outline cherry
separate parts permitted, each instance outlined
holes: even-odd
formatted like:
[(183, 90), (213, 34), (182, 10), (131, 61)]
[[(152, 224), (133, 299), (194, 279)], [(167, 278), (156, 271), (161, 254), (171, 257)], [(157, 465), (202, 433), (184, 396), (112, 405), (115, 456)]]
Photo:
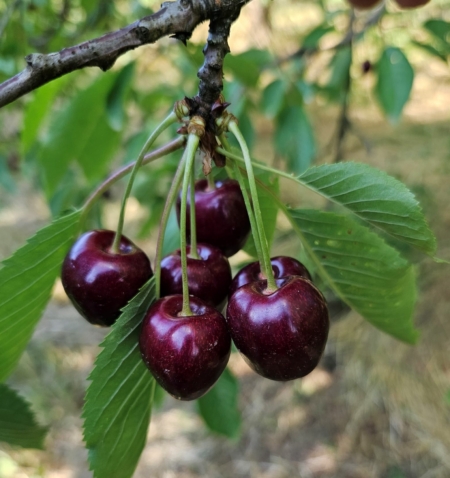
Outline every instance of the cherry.
[[(311, 276), (305, 266), (300, 262), (292, 257), (284, 256), (279, 256), (271, 258), (271, 264), (275, 279), (282, 278), (286, 276), (295, 275), (311, 280)], [(264, 277), (261, 272), (259, 260), (247, 265), (238, 272), (231, 283), (229, 290), (229, 297), (231, 297), (238, 288), (248, 283), (264, 279)]]
[(396, 0), (396, 3), (402, 8), (417, 8), (426, 5), (431, 0)]
[[(200, 258), (196, 259), (189, 256), (191, 249), (188, 245), (186, 249), (188, 254), (187, 261), (188, 285), (190, 294), (201, 299), (207, 304), (213, 307), (218, 306), (223, 302), (227, 295), (229, 286), (232, 279), (230, 266), (228, 260), (218, 248), (205, 244), (197, 244), (197, 252)], [(182, 293), (182, 280), (181, 251), (180, 249), (165, 257), (161, 262), (161, 296), (163, 296)]]
[(362, 73), (365, 74), (366, 74), (371, 71), (372, 67), (372, 65), (370, 61), (369, 60), (365, 60), (362, 64), (361, 67)]
[(381, 0), (348, 0), (351, 5), (355, 8), (362, 10), (366, 10), (371, 9), (381, 2)]
[(312, 371), (317, 365), (326, 345), (329, 327), (329, 320), (326, 302), (322, 294), (309, 280), (296, 276), (290, 276), (275, 280), (279, 289), (271, 293), (266, 292), (266, 281), (262, 280), (247, 284), (239, 288), (230, 298), (227, 309), (227, 321), (233, 341), (248, 363), (257, 373), (272, 380), (285, 381), (303, 377)]
[(78, 238), (65, 258), (62, 268), (62, 283), (67, 294), (78, 312), (92, 324), (103, 326), (111, 326), (119, 316), (123, 307), (135, 296), (139, 289), (153, 274), (149, 260), (145, 253), (122, 234), (118, 253), (112, 253), (110, 249), (116, 232), (107, 230), (94, 230), (84, 234)]
[(191, 296), (189, 300), (193, 316), (180, 316), (183, 299), (181, 295), (173, 295), (158, 299), (149, 309), (144, 319), (139, 342), (142, 357), (147, 366), (159, 384), (170, 394), (174, 397), (181, 400), (194, 400), (205, 394), (216, 382), (227, 365), (231, 349), (231, 340), (224, 317), (217, 311), (199, 299)]
[[(195, 188), (196, 228), (198, 242), (210, 244), (221, 249), (225, 256), (230, 257), (242, 248), (245, 243), (250, 231), (250, 224), (241, 190), (238, 182), (234, 180), (216, 181), (214, 189), (210, 188), (206, 179), (196, 181)], [(190, 194), (188, 194), (187, 223), (187, 234), (190, 235)], [(181, 201), (180, 195), (177, 201), (177, 216), (179, 221)]]

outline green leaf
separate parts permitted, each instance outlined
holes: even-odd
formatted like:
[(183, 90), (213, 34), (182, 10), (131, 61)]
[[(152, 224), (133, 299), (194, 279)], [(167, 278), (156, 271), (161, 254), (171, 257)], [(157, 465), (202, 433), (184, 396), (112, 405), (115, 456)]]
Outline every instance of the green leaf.
[(81, 211), (77, 211), (58, 219), (48, 226), (40, 230), (9, 258), (3, 261), (0, 275), (0, 382), (4, 381), (14, 368), (31, 336), (36, 325), (50, 297), (54, 283), (60, 272), (61, 266), (65, 256), (78, 231)]
[(109, 161), (112, 159), (119, 149), (121, 140), (121, 135), (116, 131), (112, 129), (108, 123), (106, 115), (102, 114), (88, 136), (85, 139), (83, 146), (78, 155), (77, 159), (87, 179), (92, 182), (100, 179), (106, 174)]
[(34, 97), (26, 106), (24, 112), (22, 134), (21, 132), (22, 148), (25, 153), (29, 151), (30, 148), (36, 140), (40, 127), (50, 110), (55, 96), (67, 80), (65, 77), (50, 82), (37, 90)]
[(321, 24), (315, 28), (309, 33), (307, 35), (304, 39), (302, 45), (303, 48), (311, 49), (317, 47), (320, 40), (323, 36), (330, 32), (334, 30), (334, 27), (330, 26), (326, 24)]
[(330, 62), (329, 68), (331, 69), (331, 76), (329, 81), (324, 88), (333, 100), (340, 100), (344, 92), (347, 88), (349, 79), (349, 73), (352, 61), (352, 51), (350, 47), (344, 47), (337, 50)]
[[(49, 133), (38, 153), (38, 158), (43, 169), (44, 180), (47, 196), (51, 197), (55, 191), (59, 182), (63, 177), (70, 163), (75, 160), (80, 158), (81, 154), (86, 154), (86, 146), (96, 144), (93, 135), (99, 127), (98, 122), (105, 122), (106, 99), (116, 75), (109, 74), (101, 76), (85, 89), (77, 93), (67, 106), (55, 114), (49, 129)], [(87, 160), (82, 160), (81, 165), (85, 164)], [(103, 141), (108, 140), (103, 137)], [(90, 160), (93, 160), (91, 155)]]
[(84, 437), (89, 453), (89, 462), (95, 478), (130, 478), (133, 474), (145, 444), (150, 418), (155, 385), (155, 381), (143, 362), (139, 351), (138, 340), (141, 323), (150, 305), (155, 299), (154, 278), (151, 278), (123, 310), (121, 315), (101, 345), (103, 349), (97, 357), (94, 368), (89, 377), (90, 382), (83, 411), (84, 425)]
[(282, 80), (278, 79), (269, 84), (264, 90), (262, 96), (261, 103), (261, 107), (264, 114), (270, 118), (273, 118), (277, 116), (281, 110), (283, 106), (284, 98), (286, 87), (286, 83)]
[(345, 207), (362, 219), (379, 228), (398, 239), (411, 245), (433, 256), (436, 250), (436, 241), (427, 223), (417, 200), (404, 184), (383, 172), (364, 164), (348, 162), (324, 165), (311, 168), (298, 178), (299, 182), (304, 185), (336, 203)]
[(308, 118), (303, 108), (298, 106), (290, 106), (283, 110), (277, 121), (275, 136), (275, 146), (278, 153), (288, 159), (289, 169), (294, 173), (299, 174), (306, 170), (310, 165), (316, 153), (316, 147), (314, 133)]
[(317, 270), (322, 278), (342, 300), (359, 313), (374, 326), (400, 340), (410, 343), (416, 343), (418, 334), (412, 323), (412, 319), (416, 298), (415, 276), (412, 266), (400, 256), (396, 250), (389, 246), (377, 235), (348, 217), (328, 212), (313, 210), (291, 210), (287, 215), (301, 239), (306, 251), (317, 266)]
[(23, 399), (17, 392), (10, 388), (5, 384), (0, 384), (0, 442), (5, 442), (10, 445), (19, 446), (26, 448), (33, 448), (42, 449), (44, 440), (47, 432), (46, 428), (42, 427), (37, 423), (33, 414), (30, 409), (28, 402)]
[(378, 81), (375, 88), (375, 93), (382, 108), (390, 121), (394, 123), (398, 122), (404, 107), (409, 98), (413, 83), (414, 75), (414, 71), (407, 58), (399, 48), (393, 47), (387, 47), (384, 51), (378, 64)]
[(433, 56), (434, 56), (440, 59), (446, 63), (447, 63), (447, 56), (443, 53), (430, 44), (424, 43), (417, 41), (413, 40), (412, 43), (422, 49), (426, 51)]
[(9, 193), (13, 193), (17, 191), (16, 183), (13, 177), (10, 172), (8, 165), (8, 160), (6, 156), (0, 154), (0, 186), (6, 189)]
[(235, 438), (239, 436), (241, 425), (241, 418), (238, 406), (238, 398), (239, 388), (238, 381), (228, 369), (225, 369), (221, 377), (212, 389), (205, 395), (197, 400), (198, 409), (201, 416), (210, 430), (214, 432), (231, 438)]
[[(273, 175), (266, 173), (261, 173), (261, 171), (256, 171), (255, 174), (256, 179), (260, 180), (272, 192), (270, 193), (264, 188), (258, 187), (258, 197), (263, 220), (264, 229), (269, 246), (269, 250), (273, 242), (278, 211), (278, 204), (273, 199), (273, 193), (277, 196), (279, 195), (279, 182), (278, 177), (273, 177)], [(244, 251), (252, 257), (257, 257), (257, 254), (252, 234), (250, 235), (244, 247)]]
[(424, 23), (424, 27), (438, 39), (445, 44), (450, 44), (450, 23), (440, 19), (431, 19)]
[(176, 249), (180, 248), (180, 235), (178, 223), (175, 208), (173, 208), (170, 213), (166, 228), (164, 239), (162, 255), (164, 256), (171, 253)]
[(120, 71), (108, 95), (106, 105), (107, 119), (109, 127), (115, 131), (121, 131), (124, 125), (125, 119), (125, 111), (124, 104), (125, 98), (133, 78), (135, 63), (129, 63)]
[(225, 66), (226, 70), (231, 70), (235, 77), (240, 81), (247, 86), (253, 87), (257, 84), (262, 68), (271, 61), (271, 56), (269, 52), (265, 50), (250, 49), (243, 53), (236, 55), (227, 55), (225, 58)]

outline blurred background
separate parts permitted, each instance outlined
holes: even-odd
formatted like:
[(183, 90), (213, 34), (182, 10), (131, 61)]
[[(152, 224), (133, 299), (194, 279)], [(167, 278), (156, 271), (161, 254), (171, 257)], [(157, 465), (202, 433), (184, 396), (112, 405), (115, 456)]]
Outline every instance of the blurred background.
[[(418, 10), (400, 10), (392, 0), (369, 11), (352, 11), (345, 1), (252, 0), (233, 27), (229, 41), (232, 54), (225, 59), (225, 95), (250, 144), (255, 158), (295, 173), (303, 172), (309, 165), (352, 160), (370, 164), (400, 179), (417, 195), (439, 243), (438, 256), (450, 260), (450, 68), (450, 1), (434, 0)], [(416, 263), (419, 291), (415, 322), (422, 334), (418, 346), (407, 346), (379, 332), (354, 313), (334, 307), (330, 340), (319, 368), (304, 379), (286, 383), (271, 382), (253, 373), (235, 352), (229, 365), (238, 381), (240, 392), (232, 440), (207, 429), (194, 403), (181, 403), (159, 392), (147, 443), (135, 476), (162, 478), (226, 477), (277, 478), (291, 477), (384, 478), (448, 478), (450, 474), (450, 300), (448, 267), (407, 249), (402, 253)], [(34, 232), (67, 209), (81, 205), (89, 192), (117, 167), (135, 159), (147, 135), (180, 97), (195, 95), (207, 24), (200, 26), (187, 46), (170, 38), (123, 55), (107, 75), (91, 68), (63, 77), (0, 110), (0, 259), (6, 258)], [(9, 384), (27, 398), (41, 423), (50, 427), (44, 451), (24, 450), (0, 444), (0, 478), (62, 478), (89, 477), (86, 452), (83, 448), (81, 411), (89, 373), (106, 330), (93, 328), (76, 313), (58, 282), (52, 300)], [(0, 0), (0, 82), (24, 68), (23, 56), (31, 52), (52, 52), (118, 28), (159, 9), (157, 2), (140, 0)], [(146, 167), (140, 173), (127, 209), (125, 232), (153, 258), (159, 217), (180, 153)], [(115, 185), (91, 215), (91, 227), (115, 228), (124, 182)], [(272, 253), (299, 256), (299, 243), (280, 216)], [(280, 191), (285, 202), (304, 207), (324, 207), (325, 203), (307, 191), (283, 182)], [(177, 247), (176, 223), (172, 221), (167, 250)], [(250, 259), (243, 251), (232, 258), (234, 267)], [(175, 134), (174, 129), (162, 138), (161, 144)]]

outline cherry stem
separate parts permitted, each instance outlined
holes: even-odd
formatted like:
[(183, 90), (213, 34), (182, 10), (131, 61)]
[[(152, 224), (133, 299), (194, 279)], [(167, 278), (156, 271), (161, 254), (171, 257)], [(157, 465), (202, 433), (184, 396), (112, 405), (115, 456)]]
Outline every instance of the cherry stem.
[(259, 201), (254, 173), (249, 150), (244, 138), (235, 120), (231, 120), (228, 125), (228, 128), (234, 135), (239, 143), (244, 158), (254, 210), (257, 229), (259, 234), (261, 250), (262, 254), (259, 258), (261, 264), (261, 268), (266, 276), (267, 282), (267, 291), (270, 292), (277, 290), (277, 286), (275, 281), (270, 259), (269, 248), (265, 232)]
[(117, 228), (113, 243), (111, 248), (111, 252), (117, 254), (119, 253), (119, 246), (122, 234), (123, 226), (124, 224), (125, 212), (127, 200), (131, 192), (132, 188), (137, 172), (139, 169), (147, 152), (161, 133), (178, 120), (178, 117), (176, 113), (172, 111), (157, 127), (149, 137), (144, 145), (132, 170), (122, 201)]
[(192, 170), (190, 183), (190, 236), (191, 238), (190, 243), (191, 247), (190, 252), (190, 256), (195, 259), (200, 259), (197, 249), (196, 221), (195, 198), (195, 172), (193, 166)]
[(182, 280), (183, 302), (182, 310), (180, 315), (185, 317), (194, 315), (190, 307), (189, 298), (187, 267), (187, 257), (186, 224), (187, 220), (186, 216), (187, 206), (187, 195), (190, 179), (192, 173), (195, 156), (196, 151), (198, 147), (200, 139), (198, 135), (194, 133), (189, 134), (185, 153), (186, 155), (186, 164), (183, 181), (181, 202), (180, 215), (180, 242), (181, 250)]
[(210, 172), (207, 176), (208, 185), (208, 189), (211, 190), (215, 190), (216, 188), (215, 181), (212, 172)]
[(155, 291), (156, 299), (160, 299), (160, 292), (161, 288), (160, 284), (161, 274), (161, 264), (165, 234), (170, 213), (175, 202), (183, 177), (185, 162), (185, 154), (183, 154), (176, 171), (170, 188), (166, 200), (160, 221), (157, 243), (155, 258), (154, 277), (155, 275)]
[[(83, 223), (91, 209), (98, 199), (100, 199), (103, 195), (112, 185), (125, 176), (133, 169), (136, 162), (132, 162), (116, 171), (107, 178), (87, 199), (82, 208), (83, 211), (80, 223)], [(159, 148), (145, 155), (142, 165), (148, 164), (177, 150), (183, 147), (186, 141), (185, 136), (181, 136)]]
[[(239, 183), (249, 218), (251, 229), (258, 258), (263, 257), (262, 252), (259, 234), (256, 223), (255, 218), (250, 199), (247, 189), (245, 185), (243, 177), (237, 164), (232, 160), (233, 171)], [(228, 153), (231, 149), (224, 132), (219, 138), (224, 148)]]

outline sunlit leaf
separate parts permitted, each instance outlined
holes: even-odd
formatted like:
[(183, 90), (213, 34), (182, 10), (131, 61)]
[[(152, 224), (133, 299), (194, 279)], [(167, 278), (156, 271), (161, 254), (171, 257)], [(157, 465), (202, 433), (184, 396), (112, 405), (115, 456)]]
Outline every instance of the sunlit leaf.
[(101, 344), (103, 348), (96, 360), (95, 367), (89, 377), (91, 383), (88, 389), (83, 410), (84, 426), (84, 437), (89, 453), (89, 462), (95, 478), (130, 478), (133, 474), (145, 444), (150, 419), (155, 382), (152, 376), (144, 364), (139, 351), (138, 340), (141, 323), (150, 305), (155, 299), (154, 277), (152, 278), (128, 304), (108, 335)]
[(197, 401), (199, 412), (209, 429), (216, 433), (232, 438), (236, 438), (240, 434), (241, 418), (238, 406), (238, 400), (239, 386), (237, 380), (229, 370), (225, 369), (219, 380), (211, 390)]
[(403, 109), (409, 98), (413, 83), (414, 75), (414, 71), (407, 58), (399, 48), (393, 47), (389, 47), (385, 49), (377, 66), (378, 80), (375, 89), (376, 96), (383, 110), (391, 122), (397, 123), (402, 113)]
[(288, 160), (289, 170), (297, 174), (304, 172), (310, 165), (316, 153), (316, 145), (313, 130), (305, 111), (301, 106), (290, 106), (282, 111), (277, 120), (275, 139), (275, 144), (277, 152)]
[(338, 204), (344, 206), (364, 220), (397, 238), (431, 255), (436, 252), (436, 241), (426, 221), (418, 201), (403, 183), (381, 171), (361, 163), (346, 162), (319, 166), (311, 168), (298, 178), (298, 181)]
[(287, 215), (304, 244), (306, 252), (317, 266), (317, 271), (323, 279), (345, 303), (361, 314), (364, 318), (376, 327), (400, 340), (410, 343), (415, 343), (419, 334), (414, 327), (412, 321), (416, 297), (415, 276), (412, 266), (400, 256), (396, 250), (389, 246), (377, 235), (348, 217), (328, 212), (313, 210), (290, 210)]
[(10, 257), (3, 262), (0, 271), (0, 381), (4, 380), (13, 370), (32, 334), (50, 297), (54, 283), (59, 274), (66, 253), (78, 232), (80, 215), (80, 210), (58, 219), (48, 226), (40, 230)]
[(5, 384), (0, 384), (0, 442), (4, 442), (10, 445), (19, 446), (26, 448), (33, 448), (42, 449), (47, 430), (46, 428), (42, 427), (37, 423), (28, 403), (15, 391)]
[(278, 79), (269, 84), (263, 91), (262, 96), (261, 103), (261, 107), (265, 115), (270, 118), (274, 118), (280, 112), (283, 105), (285, 92), (286, 88), (286, 84), (283, 80)]

